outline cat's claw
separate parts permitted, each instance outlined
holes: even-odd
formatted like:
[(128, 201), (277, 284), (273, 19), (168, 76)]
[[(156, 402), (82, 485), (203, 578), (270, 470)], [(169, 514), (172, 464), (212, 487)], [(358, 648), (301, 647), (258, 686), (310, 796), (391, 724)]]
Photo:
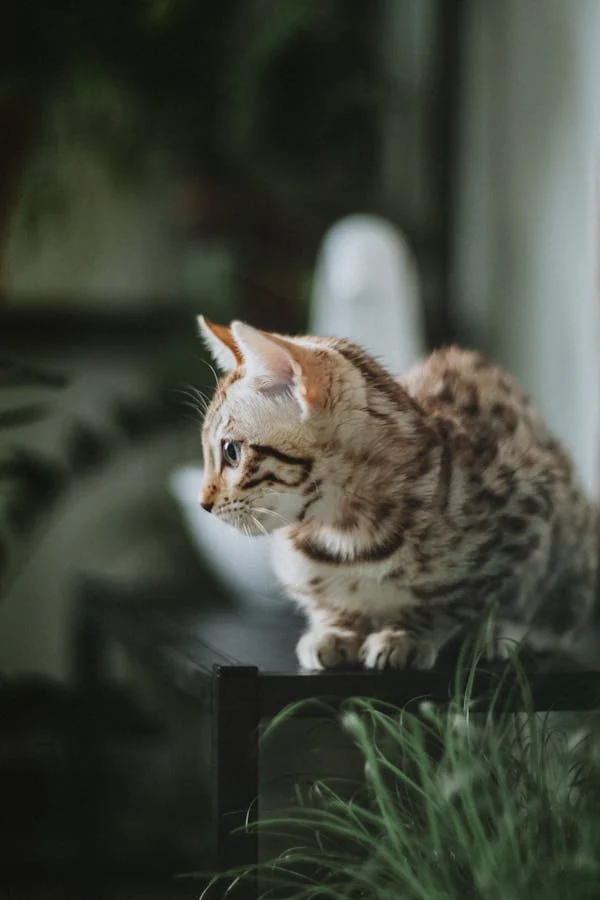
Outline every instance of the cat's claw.
[(301, 638), (296, 647), (296, 654), (301, 667), (310, 670), (324, 670), (357, 665), (359, 653), (363, 637), (353, 632), (340, 629), (329, 629), (318, 631), (308, 631)]
[(433, 643), (426, 641), (416, 641), (414, 636), (405, 631), (397, 630), (385, 630), (368, 635), (360, 650), (359, 658), (365, 669), (380, 670), (388, 668), (399, 669), (409, 668), (424, 669), (429, 669), (434, 666), (437, 656), (437, 650)]

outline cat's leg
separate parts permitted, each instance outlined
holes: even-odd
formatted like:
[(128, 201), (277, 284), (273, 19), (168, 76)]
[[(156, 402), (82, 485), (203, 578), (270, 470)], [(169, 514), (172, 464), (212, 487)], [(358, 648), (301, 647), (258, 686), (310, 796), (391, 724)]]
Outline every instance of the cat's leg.
[(595, 558), (591, 553), (587, 554), (583, 549), (579, 556), (563, 575), (558, 583), (548, 592), (533, 618), (531, 633), (527, 639), (534, 650), (542, 650), (550, 648), (567, 649), (573, 647), (586, 638), (589, 633), (595, 605), (597, 591)]
[(516, 653), (525, 648), (537, 656), (541, 656), (563, 652), (568, 653), (574, 651), (576, 646), (576, 635), (572, 632), (559, 634), (547, 627), (541, 627), (535, 624), (524, 624), (508, 620), (500, 619), (493, 624), (491, 639), (486, 642), (485, 652), (488, 660), (498, 660), (505, 661), (509, 659)]
[(555, 652), (573, 652), (580, 641), (585, 638), (594, 606), (596, 581), (593, 559), (582, 553), (581, 558), (575, 560), (579, 565), (572, 564), (570, 568), (544, 597), (530, 622), (524, 623), (517, 620), (500, 618), (492, 623), (492, 641), (488, 655), (505, 660), (523, 645), (536, 654)]
[[(409, 607), (392, 621), (380, 629), (367, 635), (360, 650), (359, 658), (365, 669), (406, 668), (429, 669), (434, 666), (441, 648), (472, 618), (464, 615), (459, 618), (452, 614), (449, 608), (439, 607)], [(473, 609), (473, 618), (477, 615)]]
[(369, 623), (365, 617), (323, 608), (312, 604), (305, 604), (305, 611), (309, 620), (309, 628), (300, 639), (296, 648), (296, 655), (302, 668), (322, 670), (357, 665), (359, 661), (359, 652), (369, 628)]

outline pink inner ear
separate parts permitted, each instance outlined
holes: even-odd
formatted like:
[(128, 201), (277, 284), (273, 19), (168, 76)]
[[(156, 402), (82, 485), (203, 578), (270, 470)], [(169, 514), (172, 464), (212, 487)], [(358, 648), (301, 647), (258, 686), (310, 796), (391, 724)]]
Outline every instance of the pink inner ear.
[(264, 349), (260, 356), (260, 362), (264, 368), (265, 374), (276, 382), (284, 383), (290, 386), (295, 380), (295, 370), (292, 359), (287, 352), (272, 342), (267, 341)]
[(234, 322), (231, 327), (238, 346), (242, 354), (247, 373), (265, 380), (266, 386), (273, 387), (279, 386), (291, 388), (297, 380), (299, 372), (290, 353), (278, 343), (259, 331), (242, 323)]

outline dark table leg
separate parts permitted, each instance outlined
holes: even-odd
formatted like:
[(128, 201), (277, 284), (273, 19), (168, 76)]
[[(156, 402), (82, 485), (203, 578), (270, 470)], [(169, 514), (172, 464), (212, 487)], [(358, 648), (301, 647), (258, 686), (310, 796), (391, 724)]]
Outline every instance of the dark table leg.
[[(259, 708), (258, 699), (259, 672), (256, 667), (221, 666), (215, 667), (213, 679), (213, 795), (216, 836), (216, 864), (219, 872), (255, 866), (258, 860), (258, 837), (255, 829), (246, 830), (245, 824), (257, 820), (259, 784), (258, 777)], [(231, 893), (232, 900), (254, 900), (258, 897), (256, 872), (252, 871), (239, 882)]]

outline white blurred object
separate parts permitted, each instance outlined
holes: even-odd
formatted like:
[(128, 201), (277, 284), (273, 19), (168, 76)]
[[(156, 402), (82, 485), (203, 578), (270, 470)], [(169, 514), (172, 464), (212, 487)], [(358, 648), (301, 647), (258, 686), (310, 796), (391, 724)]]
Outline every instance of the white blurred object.
[(414, 257), (405, 239), (390, 223), (379, 217), (368, 215), (354, 215), (338, 221), (325, 235), (318, 258), (314, 282), (309, 332), (314, 334), (348, 338), (359, 344), (376, 357), (393, 372), (403, 372), (425, 354), (426, 346), (418, 274)]
[(200, 508), (198, 498), (202, 474), (202, 468), (189, 466), (177, 469), (170, 475), (169, 488), (181, 507), (188, 530), (198, 549), (215, 576), (237, 601), (244, 605), (260, 605), (271, 608), (283, 606), (282, 594), (272, 570), (269, 555), (269, 538), (260, 536), (248, 537)]

